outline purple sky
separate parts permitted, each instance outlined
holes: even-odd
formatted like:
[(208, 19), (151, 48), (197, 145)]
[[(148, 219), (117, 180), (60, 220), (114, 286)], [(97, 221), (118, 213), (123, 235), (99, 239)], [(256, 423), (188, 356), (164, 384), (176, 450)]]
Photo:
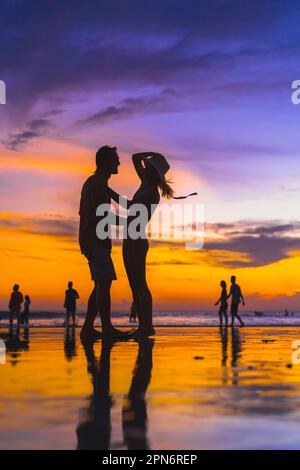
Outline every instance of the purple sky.
[[(12, 212), (75, 215), (78, 201), (73, 197), (79, 191), (85, 172), (77, 170), (73, 173), (48, 171), (46, 163), (91, 164), (96, 147), (106, 143), (117, 145), (123, 158), (137, 150), (152, 150), (164, 152), (171, 163), (175, 179), (182, 190), (198, 190), (206, 209), (206, 219), (210, 224), (243, 222), (243, 240), (238, 249), (257, 251), (258, 264), (269, 260), (262, 254), (271, 232), (255, 234), (262, 239), (258, 247), (248, 240), (248, 225), (264, 227), (291, 224), (286, 235), (295, 237), (290, 246), (296, 249), (300, 195), (299, 171), (300, 167), (300, 107), (291, 104), (291, 82), (300, 78), (300, 56), (299, 3), (295, 1), (200, 1), (180, 2), (175, 0), (145, 1), (37, 1), (3, 0), (0, 9), (0, 78), (7, 84), (7, 104), (0, 107), (1, 170), (0, 181), (1, 212)], [(272, 235), (277, 253), (285, 253), (288, 248), (282, 233), (275, 230)]]

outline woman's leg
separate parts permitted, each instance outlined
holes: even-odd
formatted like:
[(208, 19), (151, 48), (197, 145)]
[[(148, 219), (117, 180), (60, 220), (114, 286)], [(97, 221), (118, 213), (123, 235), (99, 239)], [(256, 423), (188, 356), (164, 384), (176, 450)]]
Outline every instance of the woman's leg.
[(148, 249), (148, 241), (146, 240), (131, 241), (124, 242), (124, 262), (132, 291), (134, 300), (136, 303), (140, 325), (139, 329), (145, 332), (154, 333), (152, 319), (152, 296), (146, 280), (146, 260)]
[(219, 317), (220, 326), (222, 327), (223, 320), (222, 311), (222, 306), (220, 306), (219, 311), (218, 313)]
[(130, 241), (124, 240), (123, 245), (123, 259), (125, 268), (129, 283), (132, 293), (132, 297), (135, 304), (136, 309), (139, 322), (139, 328), (143, 328), (144, 324), (144, 317), (142, 313), (142, 305), (140, 301), (140, 296), (137, 288), (135, 282), (135, 272), (134, 251), (132, 247), (132, 242)]
[(223, 312), (224, 315), (226, 328), (228, 327), (228, 315), (227, 310), (228, 308), (227, 303), (224, 307)]

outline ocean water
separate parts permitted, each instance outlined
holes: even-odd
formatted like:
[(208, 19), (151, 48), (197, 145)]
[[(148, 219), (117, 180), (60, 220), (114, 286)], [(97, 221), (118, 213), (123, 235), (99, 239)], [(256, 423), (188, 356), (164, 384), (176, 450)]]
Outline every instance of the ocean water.
[[(217, 326), (219, 322), (217, 311), (158, 311), (154, 313), (154, 322), (155, 326), (168, 326), (172, 327), (189, 326)], [(300, 326), (300, 312), (294, 312), (293, 316), (291, 313), (286, 317), (283, 312), (274, 311), (264, 312), (262, 316), (256, 316), (253, 311), (245, 311), (241, 310), (240, 314), (246, 326)], [(64, 312), (57, 312), (38, 311), (30, 313), (30, 327), (60, 327), (64, 326), (64, 322), (65, 316)], [(112, 312), (112, 319), (115, 326), (136, 326), (129, 322), (129, 314), (122, 312)], [(7, 312), (0, 312), (0, 327), (4, 327), (8, 326), (8, 316)], [(77, 313), (77, 326), (82, 325), (85, 315), (84, 313)], [(96, 325), (100, 325), (99, 320), (96, 320)], [(231, 318), (229, 314), (229, 323)]]

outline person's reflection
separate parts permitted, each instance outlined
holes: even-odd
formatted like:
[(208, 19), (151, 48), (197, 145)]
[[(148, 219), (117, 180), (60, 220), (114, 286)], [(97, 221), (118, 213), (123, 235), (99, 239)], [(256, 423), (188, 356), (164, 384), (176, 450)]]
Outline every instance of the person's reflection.
[(64, 348), (65, 356), (68, 361), (69, 361), (73, 360), (71, 359), (76, 356), (76, 345), (75, 332), (75, 328), (66, 328), (65, 335)]
[(29, 350), (30, 339), (29, 338), (29, 328), (24, 326), (23, 330), (23, 334), (21, 334), (21, 329), (19, 328), (14, 329), (10, 324), (7, 334), (1, 334), (0, 337), (4, 340), (6, 347), (6, 351), (11, 359), (11, 364), (16, 366), (19, 361), (20, 351), (25, 351)]
[(222, 368), (222, 385), (226, 385), (228, 381), (227, 367), (228, 351), (228, 329), (226, 328), (220, 327), (220, 331), (222, 350), (222, 356), (221, 360)]
[(149, 445), (147, 437), (147, 407), (145, 397), (146, 392), (151, 380), (152, 364), (152, 352), (154, 345), (154, 339), (145, 338), (140, 340), (139, 343), (138, 353), (131, 384), (128, 394), (125, 398), (124, 401), (122, 413), (123, 433), (124, 443), (129, 450), (138, 450), (140, 449), (149, 450)]
[(77, 450), (108, 450), (110, 445), (111, 429), (111, 412), (112, 400), (110, 394), (110, 356), (113, 345), (113, 341), (109, 339), (103, 339), (102, 341), (100, 361), (98, 362), (95, 356), (94, 349), (94, 342), (90, 341), (86, 341), (82, 342), (85, 351), (87, 362), (87, 370), (91, 377), (93, 388), (93, 393), (90, 398), (90, 403), (86, 413), (85, 419), (80, 423), (77, 429)]
[[(238, 381), (239, 377), (238, 372), (238, 361), (241, 356), (242, 348), (242, 344), (239, 329), (237, 328), (231, 328), (231, 352), (232, 356), (231, 361), (232, 381), (232, 385), (238, 385)], [(228, 382), (228, 363), (227, 365), (228, 357), (228, 328), (220, 328), (220, 333), (222, 349), (221, 359), (222, 369), (222, 384), (227, 386)]]
[(232, 369), (232, 385), (238, 385), (238, 378), (239, 380), (238, 371), (238, 360), (241, 356), (242, 347), (241, 346), (241, 340), (239, 330), (238, 328), (232, 328), (232, 359), (231, 363)]

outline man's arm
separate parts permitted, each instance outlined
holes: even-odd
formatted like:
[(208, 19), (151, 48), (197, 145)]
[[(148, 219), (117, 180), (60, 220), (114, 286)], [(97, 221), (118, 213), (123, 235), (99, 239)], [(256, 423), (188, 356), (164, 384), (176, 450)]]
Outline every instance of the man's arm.
[(227, 299), (229, 299), (232, 295), (232, 286), (231, 286), (229, 294), (227, 295)]
[(111, 198), (118, 204), (123, 207), (123, 208), (128, 209), (132, 203), (132, 201), (127, 199), (126, 197), (120, 195), (111, 188), (109, 186), (108, 191), (108, 193)]
[(242, 300), (243, 305), (245, 306), (245, 303), (243, 295), (241, 289), (240, 291), (240, 297)]

